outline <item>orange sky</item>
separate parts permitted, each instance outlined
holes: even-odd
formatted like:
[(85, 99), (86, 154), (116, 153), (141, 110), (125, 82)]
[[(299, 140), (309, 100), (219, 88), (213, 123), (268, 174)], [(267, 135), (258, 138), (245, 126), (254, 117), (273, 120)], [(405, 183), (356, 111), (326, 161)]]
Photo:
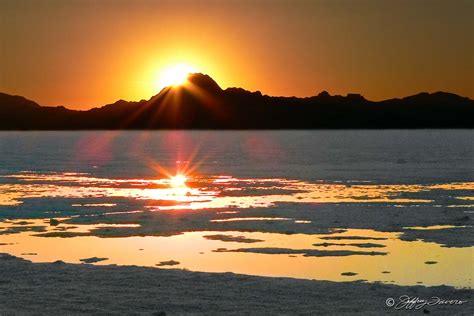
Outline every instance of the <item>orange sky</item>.
[(410, 95), (422, 91), (448, 91), (474, 98), (474, 0), (443, 1), (399, 0), (395, 1), (361, 0), (319, 1), (287, 0), (194, 1), (110, 0), (97, 1), (89, 0), (2, 0), (0, 4), (0, 91), (25, 96), (44, 105), (60, 105), (83, 109), (114, 102), (118, 99), (134, 100), (147, 99), (159, 91), (160, 74), (167, 67), (176, 63), (186, 63), (211, 76), (223, 87), (237, 86), (271, 95), (308, 96), (327, 90), (332, 94), (360, 93), (373, 100)]

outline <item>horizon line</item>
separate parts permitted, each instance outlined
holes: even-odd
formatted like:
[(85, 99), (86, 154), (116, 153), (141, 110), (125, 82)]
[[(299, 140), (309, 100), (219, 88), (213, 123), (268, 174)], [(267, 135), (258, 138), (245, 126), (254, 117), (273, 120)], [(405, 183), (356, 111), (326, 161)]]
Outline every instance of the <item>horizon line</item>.
[[(188, 78), (193, 75), (207, 76), (217, 84), (222, 91), (225, 91), (229, 89), (241, 89), (250, 93), (260, 93), (263, 97), (278, 98), (290, 98), (305, 99), (319, 96), (324, 93), (326, 93), (331, 97), (341, 97), (360, 96), (368, 102), (377, 103), (392, 100), (399, 100), (418, 95), (425, 94), (430, 95), (440, 93), (453, 95), (473, 101), (470, 97), (447, 91), (440, 90), (434, 91), (420, 91), (420, 92), (403, 96), (374, 100), (366, 99), (362, 93), (352, 92), (348, 92), (344, 95), (340, 94), (332, 94), (327, 90), (321, 90), (318, 94), (305, 96), (271, 95), (263, 93), (261, 90), (256, 90), (252, 91), (242, 87), (232, 86), (222, 88), (210, 75), (203, 73), (197, 72), (195, 73), (189, 73)], [(0, 91), (0, 94), (8, 95), (16, 97), (20, 97), (33, 102), (42, 107), (56, 108), (61, 107), (74, 111), (88, 111), (94, 109), (101, 108), (105, 106), (114, 104), (121, 101), (135, 103), (151, 100), (165, 90), (183, 88), (185, 84), (174, 87), (171, 85), (163, 87), (162, 89), (155, 94), (151, 95), (148, 99), (144, 98), (137, 100), (128, 100), (121, 98), (116, 99), (108, 103), (90, 106), (86, 108), (74, 108), (76, 107), (80, 107), (80, 105), (65, 105), (61, 104), (51, 105), (41, 104), (33, 98), (30, 98), (24, 95), (16, 94)]]

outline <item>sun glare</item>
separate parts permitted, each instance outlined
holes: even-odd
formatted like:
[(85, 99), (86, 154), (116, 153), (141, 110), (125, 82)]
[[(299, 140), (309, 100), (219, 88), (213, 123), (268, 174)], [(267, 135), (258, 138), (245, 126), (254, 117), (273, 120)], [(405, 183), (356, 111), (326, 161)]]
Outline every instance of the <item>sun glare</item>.
[(164, 70), (161, 74), (159, 78), (159, 83), (160, 88), (171, 86), (177, 86), (181, 85), (185, 83), (189, 74), (197, 72), (195, 68), (189, 65), (185, 64), (178, 64), (171, 66)]
[(181, 174), (177, 174), (177, 175), (170, 178), (170, 183), (173, 188), (179, 188), (186, 187), (186, 184), (187, 178), (185, 175)]

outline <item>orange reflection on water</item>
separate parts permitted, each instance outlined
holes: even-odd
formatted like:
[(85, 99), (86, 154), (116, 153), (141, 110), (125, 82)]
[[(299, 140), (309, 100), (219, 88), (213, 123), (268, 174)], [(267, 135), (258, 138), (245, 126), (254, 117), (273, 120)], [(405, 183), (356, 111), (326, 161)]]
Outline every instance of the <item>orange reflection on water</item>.
[(472, 227), (470, 226), (463, 226), (445, 225), (434, 225), (430, 226), (417, 226), (407, 227), (403, 227), (403, 229), (418, 230), (437, 230), (446, 229), (457, 228), (461, 228)]
[(226, 222), (245, 221), (288, 221), (292, 219), (290, 218), (276, 217), (239, 217), (235, 218), (217, 219), (209, 220), (212, 222)]
[[(79, 173), (22, 173), (14, 175), (4, 176), (4, 178), (14, 178), (17, 182), (0, 184), (0, 205), (20, 205), (23, 199), (34, 198), (99, 198), (105, 201), (96, 203), (83, 203), (85, 207), (97, 205), (110, 206), (115, 203), (107, 201), (108, 198), (127, 198), (137, 200), (147, 200), (147, 208), (156, 210), (171, 209), (190, 209), (270, 207), (278, 203), (379, 203), (383, 202), (398, 203), (430, 203), (432, 199), (403, 197), (408, 193), (429, 192), (433, 190), (467, 190), (474, 189), (474, 182), (426, 185), (414, 184), (407, 185), (391, 184), (359, 184), (355, 185), (334, 183), (312, 183), (298, 180), (278, 179), (240, 179), (228, 176), (190, 177), (183, 173), (159, 179), (115, 179), (94, 177)], [(462, 197), (463, 200), (470, 201), (470, 197)], [(174, 203), (160, 203), (160, 201), (168, 201)], [(73, 207), (78, 207), (80, 203), (74, 203)]]
[[(443, 247), (439, 244), (420, 241), (407, 242), (399, 239), (399, 233), (390, 233), (358, 229), (349, 229), (326, 234), (315, 235), (225, 231), (189, 232), (169, 237), (158, 237), (154, 236), (117, 238), (102, 238), (87, 236), (70, 238), (48, 237), (38, 237), (31, 231), (2, 235), (2, 242), (0, 252), (5, 252), (37, 262), (52, 262), (58, 260), (79, 264), (81, 259), (96, 257), (108, 259), (95, 264), (114, 264), (148, 266), (152, 267), (160, 262), (172, 260), (180, 262), (174, 267), (207, 272), (230, 272), (266, 276), (293, 277), (310, 279), (340, 281), (351, 281), (360, 279), (405, 285), (439, 285), (444, 284), (459, 287), (473, 287), (471, 263), (467, 259), (472, 255), (473, 247), (457, 248)], [(0, 223), (0, 231), (26, 225), (31, 227), (38, 226), (49, 232), (64, 230), (79, 232), (110, 226), (109, 224), (67, 226), (62, 223), (56, 226), (50, 226), (43, 220), (32, 220), (27, 223), (14, 221)], [(297, 252), (294, 254), (281, 254), (240, 252), (248, 248), (261, 249), (288, 249)], [(387, 253), (383, 255), (358, 254), (338, 256), (337, 251), (373, 252)], [(304, 256), (304, 252), (309, 250), (323, 251), (321, 256)], [(132, 223), (120, 225), (132, 229), (137, 226)], [(343, 276), (344, 271), (358, 273), (353, 276)], [(428, 265), (429, 260), (437, 263)]]

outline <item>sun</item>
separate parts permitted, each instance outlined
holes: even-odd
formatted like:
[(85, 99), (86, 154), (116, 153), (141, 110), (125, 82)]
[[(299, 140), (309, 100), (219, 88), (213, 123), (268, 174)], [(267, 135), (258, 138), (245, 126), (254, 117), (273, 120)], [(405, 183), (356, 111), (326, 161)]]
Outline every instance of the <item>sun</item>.
[(186, 181), (188, 180), (186, 176), (182, 174), (177, 174), (177, 175), (170, 177), (170, 183), (173, 188), (181, 188), (186, 187)]
[(163, 70), (163, 72), (159, 75), (158, 84), (160, 88), (171, 86), (179, 86), (184, 84), (187, 80), (189, 74), (197, 72), (196, 68), (192, 66), (187, 64), (182, 63), (180, 64), (176, 64), (169, 67)]

